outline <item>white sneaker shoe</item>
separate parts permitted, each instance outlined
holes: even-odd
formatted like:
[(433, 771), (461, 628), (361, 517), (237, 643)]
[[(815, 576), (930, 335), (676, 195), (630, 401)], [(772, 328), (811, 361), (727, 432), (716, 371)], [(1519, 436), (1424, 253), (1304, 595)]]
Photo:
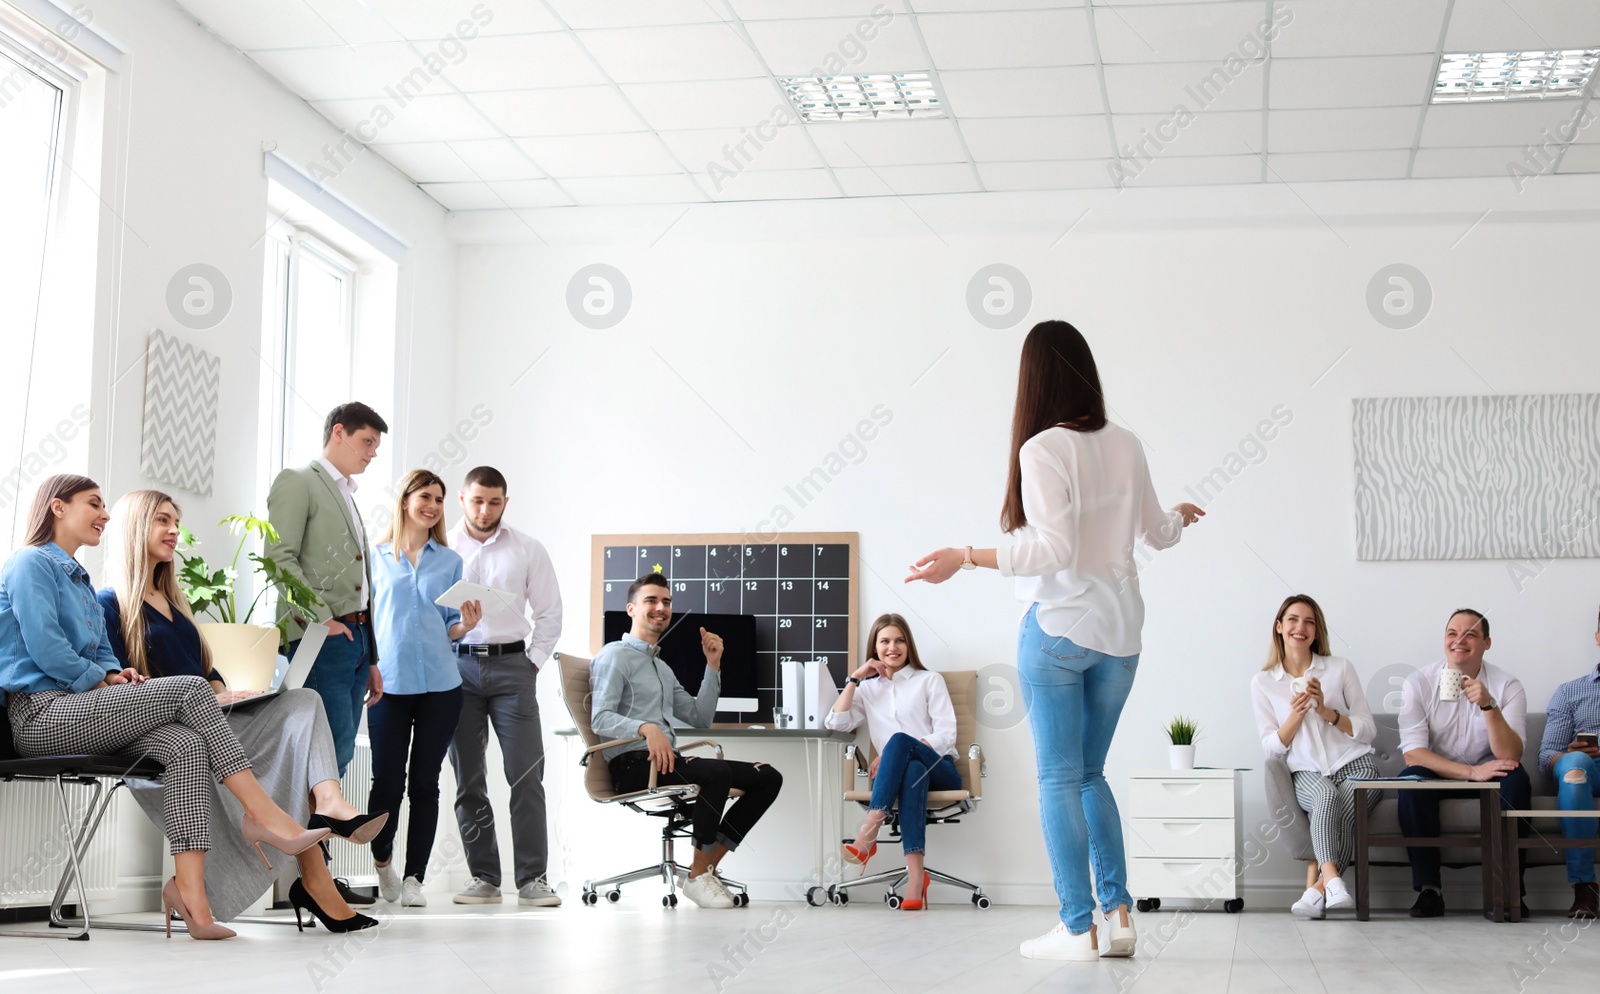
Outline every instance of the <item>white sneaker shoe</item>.
[(388, 865), (376, 867), (379, 884), (379, 890), (380, 898), (386, 902), (398, 902), (402, 895), (402, 882), (398, 868), (392, 862)]
[(1026, 958), (1047, 960), (1093, 962), (1100, 958), (1096, 943), (1096, 932), (1094, 926), (1084, 933), (1077, 935), (1070, 933), (1064, 923), (1058, 922), (1055, 928), (1041, 936), (1023, 942), (1020, 949), (1021, 955)]
[[(1136, 933), (1131, 914), (1119, 909), (1103, 916), (1104, 932), (1105, 939), (1101, 944), (1101, 956), (1108, 958), (1132, 957), (1135, 953)], [(1126, 924), (1122, 923), (1126, 915)]]
[(711, 909), (730, 909), (735, 907), (734, 902), (713, 871), (708, 870), (700, 875), (688, 878), (682, 888), (683, 895), (700, 907)]
[(1355, 900), (1346, 887), (1341, 878), (1334, 877), (1326, 883), (1325, 906), (1326, 910), (1341, 910), (1355, 907)]
[(545, 876), (540, 876), (533, 881), (519, 888), (518, 904), (526, 906), (554, 907), (561, 905), (561, 897), (549, 886)]
[(1300, 917), (1313, 920), (1319, 920), (1325, 918), (1325, 900), (1323, 892), (1313, 887), (1307, 889), (1300, 899), (1291, 906), (1292, 913)]
[(497, 904), (502, 903), (503, 897), (500, 887), (474, 877), (469, 886), (452, 898), (453, 903), (467, 905)]
[(421, 882), (414, 877), (407, 876), (403, 882), (400, 903), (403, 907), (424, 907), (428, 903), (423, 893)]

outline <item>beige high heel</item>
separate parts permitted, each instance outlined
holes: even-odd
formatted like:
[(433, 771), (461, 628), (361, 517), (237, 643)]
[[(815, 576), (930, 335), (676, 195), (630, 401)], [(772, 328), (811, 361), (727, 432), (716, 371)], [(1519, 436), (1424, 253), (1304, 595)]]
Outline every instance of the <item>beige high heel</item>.
[(317, 844), (331, 834), (327, 827), (306, 830), (298, 835), (287, 838), (279, 836), (266, 829), (250, 815), (246, 814), (241, 824), (241, 832), (247, 842), (252, 844), (268, 869), (272, 869), (270, 861), (262, 848), (263, 842), (288, 855), (296, 855)]
[(171, 932), (172, 911), (176, 911), (185, 924), (191, 937), (198, 940), (218, 940), (231, 938), (237, 935), (235, 931), (214, 922), (206, 924), (193, 921), (184, 905), (174, 877), (165, 883), (162, 890), (163, 915), (166, 927), (166, 937), (170, 940)]

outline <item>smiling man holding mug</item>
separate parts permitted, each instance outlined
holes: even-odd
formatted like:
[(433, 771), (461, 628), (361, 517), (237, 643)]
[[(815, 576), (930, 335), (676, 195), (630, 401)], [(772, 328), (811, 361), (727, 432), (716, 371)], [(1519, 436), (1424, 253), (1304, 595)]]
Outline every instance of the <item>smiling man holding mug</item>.
[[(1399, 721), (1400, 743), (1407, 766), (1400, 775), (1459, 781), (1499, 781), (1502, 809), (1531, 807), (1531, 779), (1520, 763), (1526, 731), (1526, 693), (1518, 680), (1482, 658), (1491, 644), (1488, 621), (1482, 613), (1466, 607), (1451, 614), (1444, 636), (1445, 657), (1406, 679)], [(1399, 820), (1404, 836), (1435, 837), (1440, 835), (1439, 801), (1455, 797), (1476, 798), (1475, 791), (1403, 790), (1399, 792)], [(1439, 917), (1445, 912), (1441, 890), (1440, 849), (1429, 847), (1408, 847), (1414, 887), (1420, 894), (1410, 913), (1412, 917)], [(1519, 889), (1523, 867), (1519, 865)]]

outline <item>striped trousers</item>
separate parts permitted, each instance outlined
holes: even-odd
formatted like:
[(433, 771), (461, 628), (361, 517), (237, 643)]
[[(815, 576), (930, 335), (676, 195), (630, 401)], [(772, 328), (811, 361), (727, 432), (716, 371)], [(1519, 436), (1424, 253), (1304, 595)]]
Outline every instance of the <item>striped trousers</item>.
[(164, 764), (162, 808), (172, 853), (211, 849), (209, 818), (211, 785), (252, 767), (217, 703), (215, 693), (207, 681), (195, 675), (152, 679), (140, 684), (120, 684), (80, 693), (57, 691), (12, 695), (8, 710), (16, 749), (25, 756), (71, 754), (111, 754), (136, 758), (148, 756)]
[[(1348, 781), (1352, 777), (1374, 778), (1378, 775), (1374, 756), (1369, 753), (1352, 760), (1330, 775), (1314, 771), (1293, 771), (1292, 780), (1299, 805), (1308, 813), (1314, 853), (1318, 863), (1333, 863), (1341, 872), (1355, 861), (1355, 807), (1354, 786)], [(1381, 799), (1381, 791), (1369, 790), (1364, 793), (1370, 811)]]

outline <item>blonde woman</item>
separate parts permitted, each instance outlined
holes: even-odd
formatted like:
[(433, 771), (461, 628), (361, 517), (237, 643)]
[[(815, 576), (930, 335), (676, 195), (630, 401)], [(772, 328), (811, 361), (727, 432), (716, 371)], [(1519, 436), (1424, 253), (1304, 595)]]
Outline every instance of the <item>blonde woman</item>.
[(403, 796), (411, 800), (403, 880), (392, 864), (396, 822), (390, 821), (372, 844), (382, 898), (409, 907), (426, 905), (422, 887), (437, 827), (440, 771), (463, 707), (462, 680), (453, 643), (477, 625), (482, 613), (478, 602), (466, 602), (460, 611), (435, 605), (434, 601), (463, 576), (463, 558), (447, 547), (444, 520), (445, 484), (436, 474), (418, 468), (404, 477), (393, 520), (373, 555), (373, 610), (384, 696), (368, 708), (368, 726), (374, 772), (372, 805), (397, 812)]
[[(1299, 805), (1308, 813), (1317, 864), (1308, 870), (1309, 887), (1291, 909), (1298, 916), (1320, 920), (1327, 911), (1354, 907), (1355, 903), (1340, 875), (1354, 860), (1355, 794), (1350, 778), (1373, 778), (1378, 776), (1372, 744), (1376, 729), (1360, 680), (1349, 660), (1331, 655), (1324, 613), (1312, 598), (1298, 593), (1283, 601), (1274, 620), (1267, 664), (1252, 680), (1252, 698), (1264, 753), (1287, 761)], [(1363, 799), (1372, 807), (1380, 800), (1378, 791), (1364, 791)]]
[[(121, 665), (148, 677), (205, 677), (222, 705), (253, 696), (250, 691), (230, 691), (215, 667), (176, 577), (175, 550), (180, 531), (181, 509), (170, 496), (155, 490), (136, 490), (122, 497), (112, 508), (107, 537), (106, 574), (111, 582), (97, 593), (106, 618), (109, 643)], [(342, 796), (332, 740), (320, 697), (313, 691), (297, 688), (250, 707), (226, 711), (226, 720), (276, 803), (298, 821), (359, 843), (367, 842), (383, 827), (387, 814), (362, 814)], [(243, 835), (226, 826), (215, 831), (206, 888), (213, 915), (229, 921), (249, 907), (278, 877), (282, 868), (266, 865)], [(298, 853), (299, 879), (291, 885), (290, 899), (296, 910), (307, 909), (332, 931), (350, 931), (375, 926), (375, 919), (354, 913), (337, 889), (318, 848)], [(161, 785), (129, 784), (146, 814), (165, 832)], [(210, 801), (213, 810), (226, 808), (226, 801), (213, 786)]]

